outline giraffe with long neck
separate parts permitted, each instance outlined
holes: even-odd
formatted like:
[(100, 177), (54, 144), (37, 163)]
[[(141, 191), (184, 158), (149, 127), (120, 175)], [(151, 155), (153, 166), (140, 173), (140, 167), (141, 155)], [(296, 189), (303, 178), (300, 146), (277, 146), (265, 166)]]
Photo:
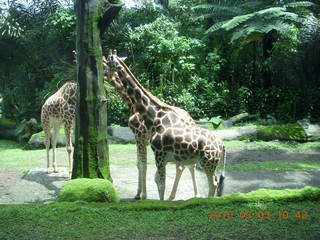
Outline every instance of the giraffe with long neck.
[[(45, 134), (45, 142), (47, 157), (47, 172), (50, 173), (51, 171), (51, 167), (53, 167), (54, 172), (58, 172), (57, 166), (56, 155), (56, 147), (57, 139), (61, 125), (64, 125), (65, 134), (66, 138), (66, 146), (68, 155), (69, 167), (69, 174), (71, 173), (72, 165), (71, 157), (72, 151), (72, 145), (71, 136), (74, 124), (76, 104), (77, 83), (73, 82), (66, 82), (59, 90), (47, 99), (42, 107), (41, 114), (41, 124)], [(50, 142), (52, 146), (53, 156), (53, 160), (51, 163), (49, 156)], [(53, 133), (50, 132), (53, 127)]]
[[(129, 69), (119, 57), (110, 51), (106, 61), (107, 69), (110, 74), (117, 73), (122, 83), (126, 90), (127, 96), (130, 98), (134, 111), (140, 113), (145, 125), (150, 131), (151, 138), (150, 143), (155, 155), (157, 170), (155, 177), (158, 189), (160, 200), (164, 199), (166, 176), (166, 166), (167, 162), (172, 161), (176, 162), (180, 166), (190, 165), (198, 162), (206, 174), (209, 188), (208, 196), (214, 196), (218, 184), (215, 172), (217, 165), (223, 156), (224, 164), (226, 157), (224, 143), (214, 135), (211, 131), (199, 127), (194, 124), (190, 124), (190, 119), (185, 119), (176, 108), (168, 105), (164, 103), (154, 96), (143, 87), (134, 76)], [(224, 177), (224, 171), (220, 178), (218, 188), (221, 189)]]
[[(106, 74), (105, 79), (113, 85), (116, 89), (123, 100), (128, 105), (131, 110), (132, 115), (129, 117), (128, 124), (134, 134), (136, 140), (137, 146), (137, 154), (138, 180), (138, 189), (136, 194), (135, 199), (146, 199), (147, 195), (146, 190), (146, 183), (147, 161), (147, 146), (150, 140), (151, 136), (151, 129), (145, 124), (141, 114), (134, 110), (134, 105), (131, 100), (127, 93), (126, 89), (121, 81), (117, 72), (112, 72), (112, 74)], [(170, 195), (168, 200), (172, 200), (175, 198), (179, 181), (183, 171), (187, 167), (190, 171), (193, 183), (194, 192), (194, 196), (198, 196), (198, 192), (195, 177), (195, 165), (190, 165), (186, 166), (178, 164), (176, 164), (176, 174), (173, 187)], [(191, 117), (185, 110), (176, 107), (172, 107), (183, 116), (191, 126), (196, 124)], [(103, 56), (103, 63), (107, 73), (108, 72), (107, 59)], [(115, 56), (117, 51), (114, 51)], [(109, 55), (113, 53), (110, 51)]]

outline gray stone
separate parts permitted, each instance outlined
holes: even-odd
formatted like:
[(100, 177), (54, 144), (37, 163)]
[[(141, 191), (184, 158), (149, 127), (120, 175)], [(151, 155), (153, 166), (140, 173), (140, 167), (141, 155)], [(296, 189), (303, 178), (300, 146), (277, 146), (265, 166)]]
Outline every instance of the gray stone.
[(108, 142), (111, 143), (135, 143), (135, 137), (133, 133), (129, 127), (114, 127), (110, 126), (112, 127), (108, 127), (107, 131), (108, 135)]
[(249, 126), (251, 127), (244, 127), (236, 129), (218, 130), (213, 131), (215, 135), (223, 140), (231, 140), (239, 138), (244, 137), (256, 136), (258, 129), (257, 131), (257, 127), (253, 126)]
[(297, 122), (303, 129), (307, 138), (307, 140), (312, 141), (320, 140), (320, 125), (318, 124), (311, 124), (309, 120), (305, 119), (302, 119)]
[(239, 114), (225, 121), (221, 124), (223, 128), (229, 128), (233, 127), (234, 123), (235, 123), (248, 117), (250, 115), (247, 113), (243, 113)]

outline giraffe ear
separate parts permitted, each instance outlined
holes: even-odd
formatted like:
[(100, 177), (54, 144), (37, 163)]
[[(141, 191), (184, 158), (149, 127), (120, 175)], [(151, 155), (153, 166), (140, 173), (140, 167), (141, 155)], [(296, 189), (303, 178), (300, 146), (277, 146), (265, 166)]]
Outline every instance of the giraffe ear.
[(120, 60), (124, 62), (127, 58), (128, 57), (119, 57)]
[(117, 57), (117, 50), (115, 48), (113, 51), (113, 55), (116, 55)]

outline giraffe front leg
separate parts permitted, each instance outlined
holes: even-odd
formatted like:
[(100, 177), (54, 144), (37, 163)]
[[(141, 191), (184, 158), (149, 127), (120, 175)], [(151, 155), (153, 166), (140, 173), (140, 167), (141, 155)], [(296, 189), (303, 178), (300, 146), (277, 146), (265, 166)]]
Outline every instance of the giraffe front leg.
[(177, 164), (176, 165), (176, 174), (173, 187), (170, 195), (168, 199), (169, 200), (171, 200), (175, 199), (177, 189), (183, 170), (184, 172), (185, 167), (181, 165)]
[(155, 181), (157, 185), (158, 189), (158, 193), (159, 193), (160, 200), (164, 200), (165, 187), (166, 179), (166, 168), (165, 163), (163, 157), (161, 157), (157, 154), (155, 154), (156, 156), (156, 162), (157, 170), (155, 176)]
[(146, 191), (146, 182), (147, 162), (147, 141), (146, 143), (144, 139), (143, 141), (137, 142), (137, 166), (139, 175), (138, 182), (138, 188), (137, 193), (135, 197), (135, 199), (142, 199), (142, 200), (146, 199), (147, 196)]

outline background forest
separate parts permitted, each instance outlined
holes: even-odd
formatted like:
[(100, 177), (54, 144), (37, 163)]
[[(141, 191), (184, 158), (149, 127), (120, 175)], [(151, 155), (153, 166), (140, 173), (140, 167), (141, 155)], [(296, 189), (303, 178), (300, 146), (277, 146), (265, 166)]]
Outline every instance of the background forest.
[[(219, 116), (226, 118), (242, 112), (247, 112), (259, 119), (266, 119), (270, 121), (293, 122), (303, 118), (308, 118), (313, 121), (320, 121), (320, 27), (319, 23), (320, 1), (224, 0), (173, 0), (160, 2), (160, 4), (144, 1), (135, 7), (122, 9), (117, 19), (108, 30), (104, 37), (103, 50), (106, 55), (108, 48), (118, 49), (118, 55), (127, 57), (126, 63), (145, 87), (166, 103), (184, 108), (196, 119), (209, 119)], [(33, 118), (39, 119), (41, 107), (47, 97), (54, 93), (66, 81), (75, 80), (75, 68), (72, 52), (75, 48), (75, 17), (72, 1), (44, 0), (30, 0), (23, 4), (19, 1), (9, 0), (0, 2), (0, 92), (2, 99), (1, 111), (2, 117), (16, 121)], [(108, 121), (110, 125), (127, 125), (129, 110), (111, 86), (107, 85), (108, 97)]]

